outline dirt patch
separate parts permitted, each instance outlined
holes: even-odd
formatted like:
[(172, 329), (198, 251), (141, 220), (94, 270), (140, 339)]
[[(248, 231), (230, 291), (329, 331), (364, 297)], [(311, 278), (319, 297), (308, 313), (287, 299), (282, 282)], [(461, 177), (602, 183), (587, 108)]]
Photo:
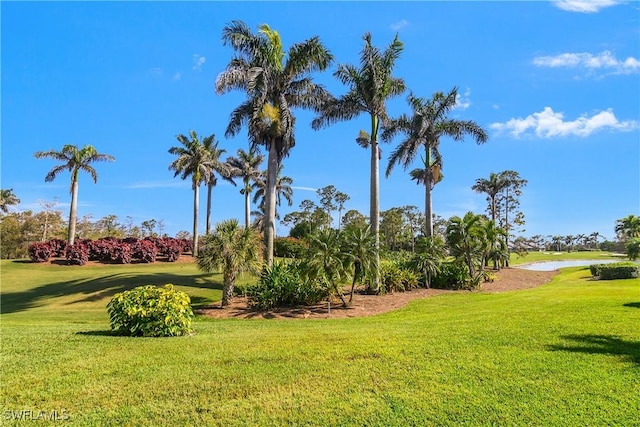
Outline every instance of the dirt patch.
[[(252, 309), (248, 305), (246, 298), (236, 297), (228, 307), (221, 309), (219, 305), (196, 310), (196, 313), (214, 318), (267, 318), (293, 319), (308, 318), (340, 318), (369, 316), (388, 312), (405, 306), (411, 300), (439, 295), (444, 293), (465, 292), (470, 291), (454, 291), (434, 289), (418, 289), (408, 292), (401, 292), (378, 296), (359, 293), (355, 294), (352, 303), (349, 307), (342, 307), (339, 301), (333, 301), (331, 306), (325, 301), (317, 305), (293, 308), (283, 308), (266, 311)], [(521, 269), (507, 268), (495, 273), (496, 277), (495, 281), (491, 283), (484, 283), (478, 292), (500, 292), (533, 288), (550, 281), (558, 272), (533, 271)]]

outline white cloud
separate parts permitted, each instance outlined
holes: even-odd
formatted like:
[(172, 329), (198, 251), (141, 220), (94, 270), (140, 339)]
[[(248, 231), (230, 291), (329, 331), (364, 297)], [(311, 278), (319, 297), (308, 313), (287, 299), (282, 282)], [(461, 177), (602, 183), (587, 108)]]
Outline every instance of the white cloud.
[(297, 190), (308, 191), (315, 192), (318, 190), (315, 188), (309, 187), (293, 186), (290, 188)]
[(410, 22), (404, 19), (403, 20), (390, 24), (390, 28), (395, 31), (398, 31), (408, 26)]
[(471, 105), (470, 97), (471, 91), (468, 87), (463, 94), (457, 93), (456, 98), (456, 103), (455, 108), (459, 108), (460, 109), (465, 110), (471, 106)]
[(598, 12), (602, 9), (608, 7), (617, 5), (622, 2), (619, 0), (552, 0), (552, 4), (560, 9), (573, 12), (588, 13), (594, 13)]
[(191, 68), (195, 71), (201, 71), (202, 65), (206, 62), (206, 58), (203, 56), (198, 55), (200, 54), (194, 54), (193, 57), (193, 68)]
[(585, 114), (572, 121), (564, 121), (564, 114), (560, 112), (556, 113), (551, 107), (545, 107), (543, 111), (534, 113), (524, 118), (513, 118), (503, 123), (494, 123), (489, 126), (499, 132), (506, 132), (515, 137), (532, 133), (541, 138), (546, 138), (570, 136), (586, 137), (600, 130), (623, 131), (630, 131), (638, 128), (639, 124), (635, 121), (619, 121), (615, 116), (612, 109), (608, 109), (597, 113), (589, 117)]
[(553, 56), (543, 56), (534, 58), (533, 64), (540, 67), (561, 68), (559, 67), (570, 68), (584, 68), (589, 71), (602, 70), (608, 70), (615, 74), (628, 74), (640, 72), (640, 60), (633, 57), (629, 57), (624, 60), (618, 60), (612, 52), (607, 50), (595, 55), (588, 53), (564, 53)]
[(494, 103), (492, 106), (493, 109), (496, 110), (500, 109), (500, 106), (499, 105)]
[(176, 72), (173, 76), (172, 80), (177, 81), (181, 80), (181, 74), (183, 73), (179, 72)]

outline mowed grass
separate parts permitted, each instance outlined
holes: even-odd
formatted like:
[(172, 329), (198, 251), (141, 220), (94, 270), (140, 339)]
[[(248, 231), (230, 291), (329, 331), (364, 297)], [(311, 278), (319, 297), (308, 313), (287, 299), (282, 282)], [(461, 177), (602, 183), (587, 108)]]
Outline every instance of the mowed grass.
[(194, 336), (157, 339), (110, 336), (105, 306), (113, 292), (144, 283), (175, 283), (202, 303), (219, 299), (219, 275), (204, 275), (188, 264), (81, 267), (43, 266), (2, 261), (2, 359), (1, 398), (3, 425), (24, 425), (24, 421), (10, 420), (7, 411), (64, 411), (72, 425), (211, 425), (230, 426), (261, 425), (359, 425), (382, 426), (431, 425), (609, 425), (632, 426), (640, 423), (640, 279), (603, 282), (590, 280), (587, 268), (566, 269), (550, 283), (531, 290), (500, 293), (462, 292), (413, 301), (404, 309), (368, 318), (312, 320), (216, 320), (197, 317)]

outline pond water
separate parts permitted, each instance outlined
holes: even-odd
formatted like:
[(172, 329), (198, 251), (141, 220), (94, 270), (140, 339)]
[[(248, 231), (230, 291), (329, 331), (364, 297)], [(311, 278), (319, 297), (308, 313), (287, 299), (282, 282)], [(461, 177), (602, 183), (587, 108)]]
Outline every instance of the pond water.
[(553, 271), (562, 268), (569, 267), (584, 266), (588, 266), (594, 264), (602, 264), (618, 262), (625, 261), (624, 259), (608, 259), (606, 260), (573, 260), (551, 261), (536, 262), (534, 263), (526, 264), (515, 266), (515, 268), (519, 268), (523, 269), (539, 271)]

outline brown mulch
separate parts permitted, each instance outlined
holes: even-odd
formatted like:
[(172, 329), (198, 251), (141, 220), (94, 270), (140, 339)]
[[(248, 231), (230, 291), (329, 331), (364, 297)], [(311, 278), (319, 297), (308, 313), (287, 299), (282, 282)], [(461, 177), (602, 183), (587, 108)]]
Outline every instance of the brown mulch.
[[(342, 307), (339, 300), (333, 301), (330, 308), (326, 300), (317, 305), (294, 308), (284, 308), (265, 311), (255, 310), (249, 307), (246, 298), (240, 297), (235, 297), (230, 305), (223, 309), (218, 305), (196, 310), (196, 313), (215, 318), (267, 318), (293, 319), (306, 318), (340, 318), (369, 316), (387, 312), (403, 307), (411, 300), (447, 293), (468, 291), (455, 291), (435, 289), (417, 289), (409, 292), (400, 292), (378, 296), (359, 293), (354, 294), (352, 304), (348, 307)], [(496, 277), (495, 281), (491, 283), (483, 283), (481, 289), (474, 292), (487, 292), (491, 293), (527, 289), (541, 285), (550, 281), (558, 272), (533, 271), (513, 268), (506, 268), (495, 273)]]

